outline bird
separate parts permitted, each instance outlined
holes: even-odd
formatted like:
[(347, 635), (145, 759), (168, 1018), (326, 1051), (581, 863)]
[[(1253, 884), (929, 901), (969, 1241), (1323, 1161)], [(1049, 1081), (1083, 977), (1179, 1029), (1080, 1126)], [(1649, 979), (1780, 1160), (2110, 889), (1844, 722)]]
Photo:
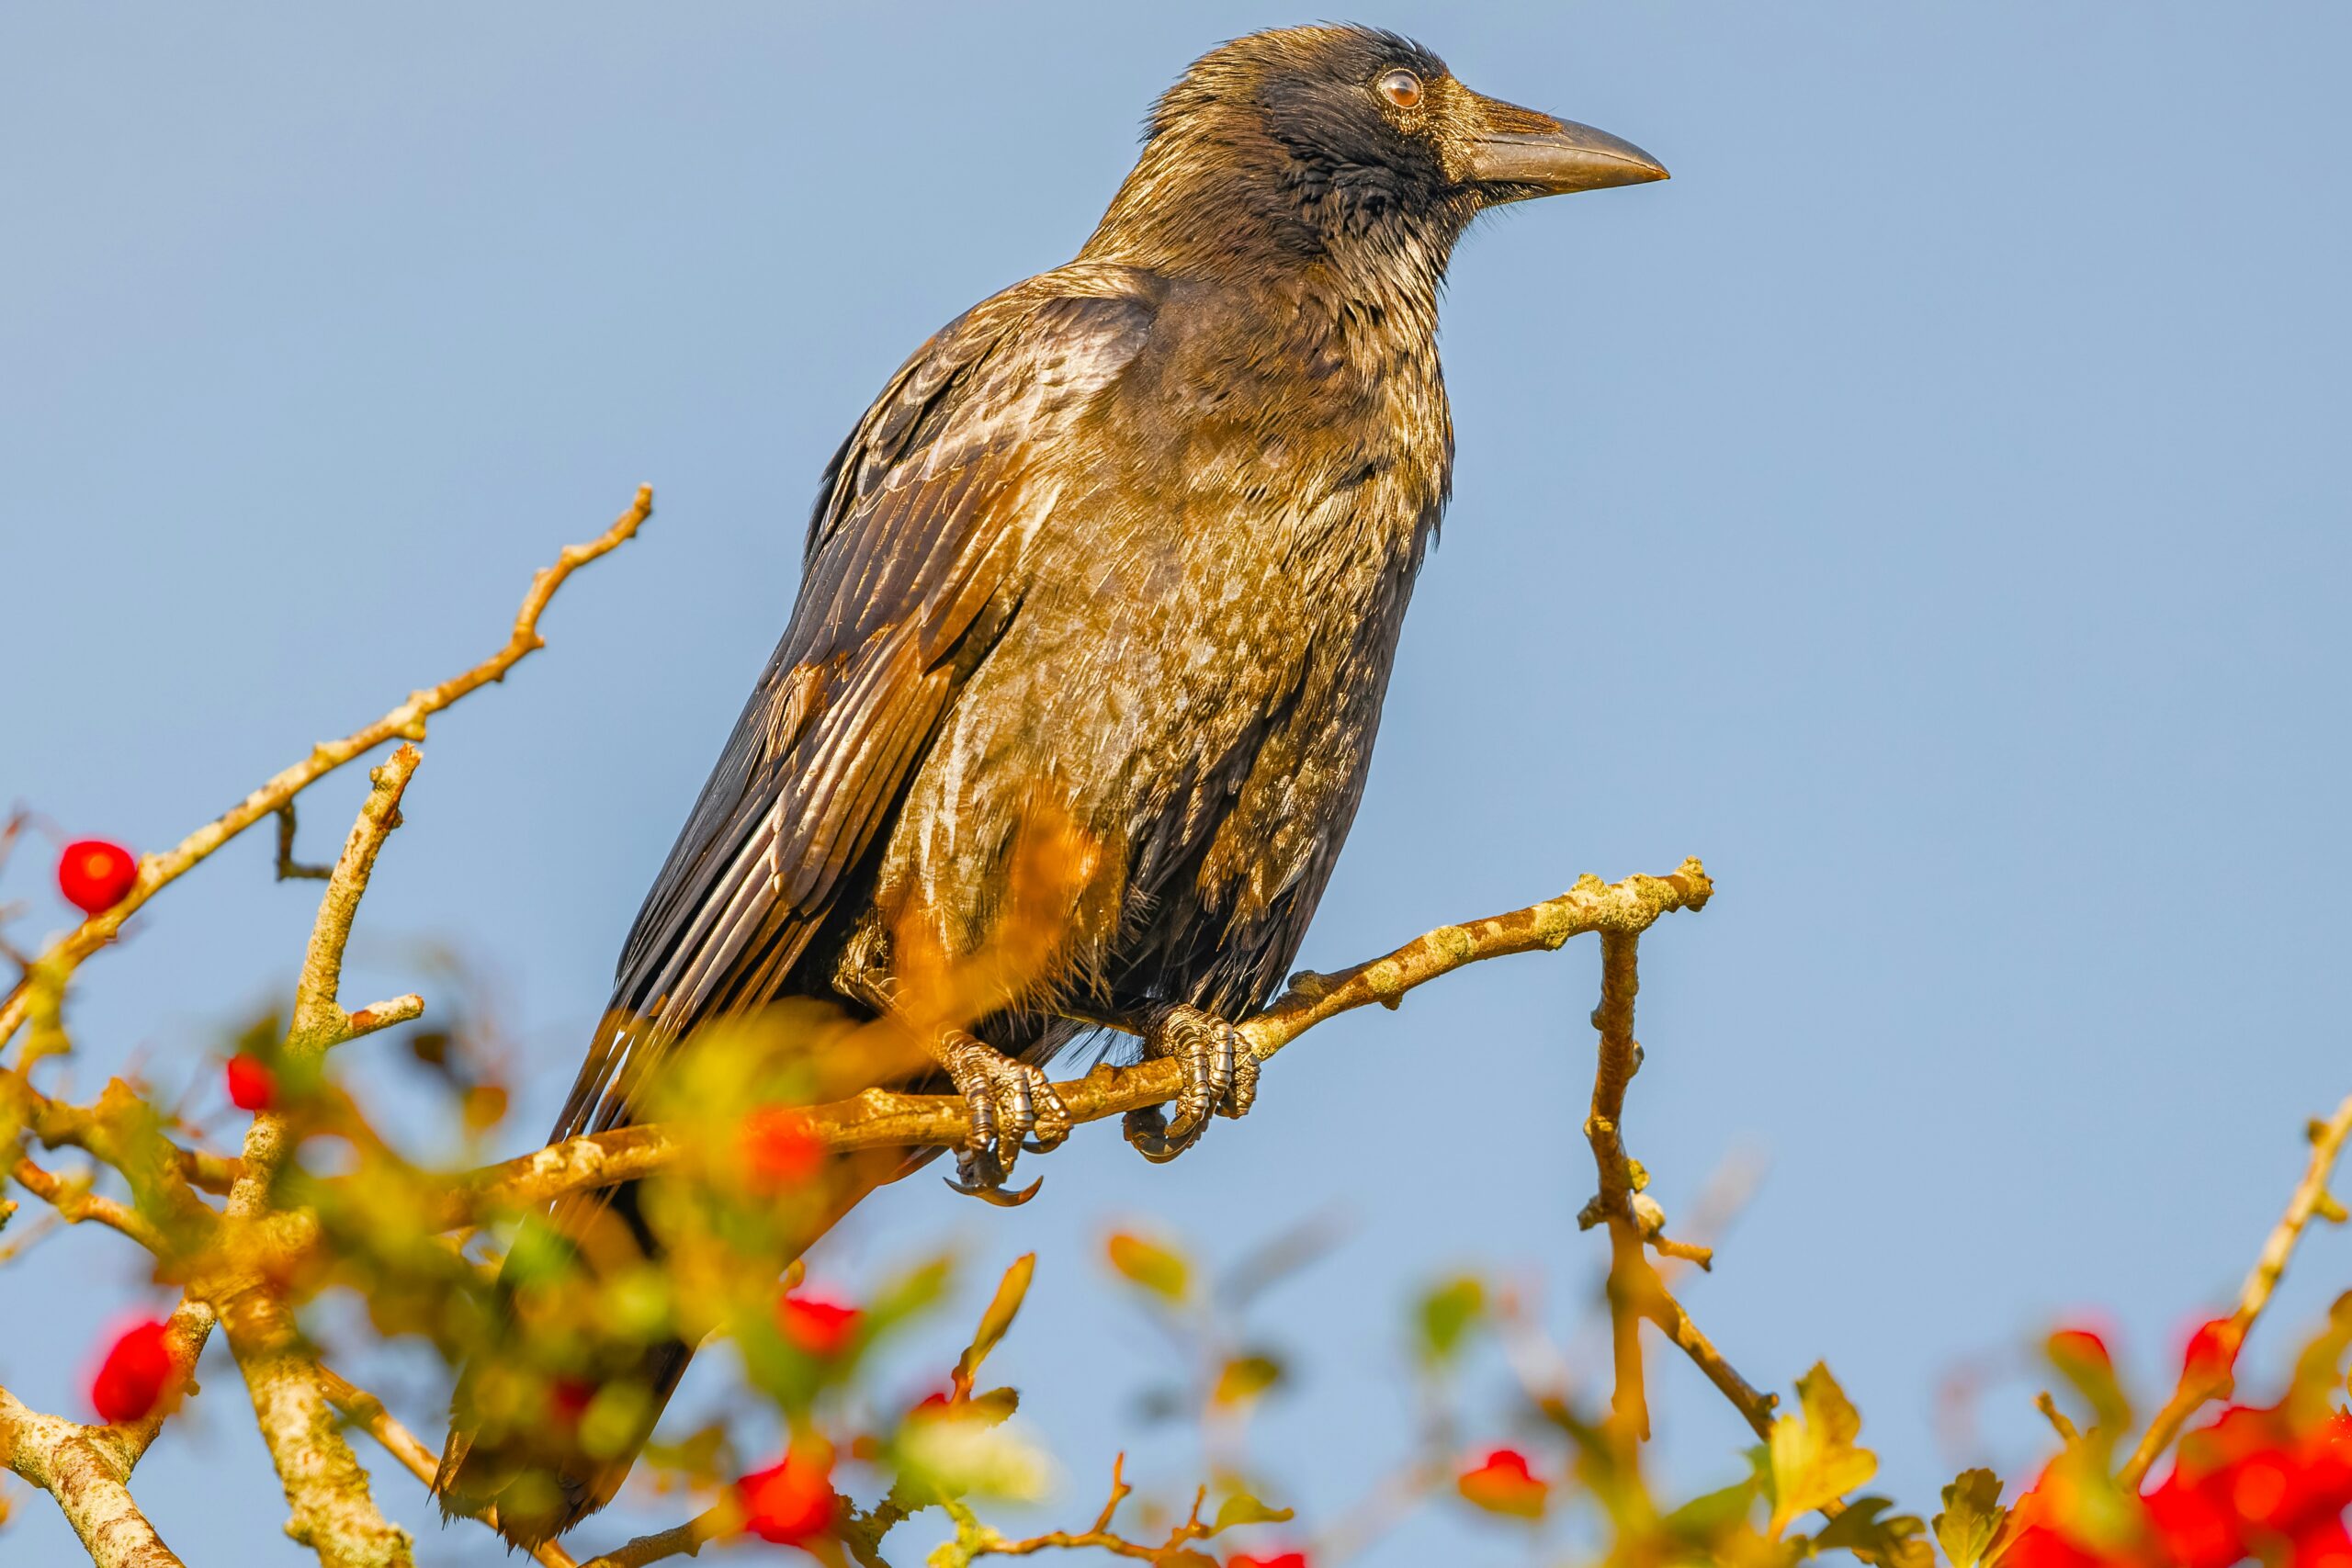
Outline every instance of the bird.
[[(1259, 1067), (1233, 1027), (1285, 977), (1358, 808), (1408, 598), (1451, 493), (1453, 434), (1436, 342), (1440, 298), (1454, 245), (1482, 212), (1534, 197), (1666, 179), (1667, 169), (1630, 141), (1473, 91), (1426, 48), (1387, 30), (1329, 24), (1251, 33), (1204, 53), (1152, 106), (1136, 162), (1075, 259), (981, 300), (928, 339), (890, 378), (822, 471), (790, 619), (627, 937), (607, 1010), (550, 1141), (628, 1125), (697, 1026), (793, 998), (822, 999), (865, 1019), (897, 1013), (909, 914), (941, 953), (972, 953), (1005, 912), (1007, 867), (1025, 824), (1049, 806), (1089, 847), (1040, 973), (1018, 998), (969, 1026), (938, 1028), (908, 1084), (961, 1094), (973, 1123), (952, 1187), (1001, 1203), (1019, 1151), (1058, 1145), (1071, 1123), (1044, 1069), (1073, 1039), (1112, 1029), (1184, 1068), (1174, 1110), (1130, 1112), (1125, 1135), (1148, 1159), (1170, 1160), (1254, 1100)], [(463, 1380), (436, 1490), (468, 1512), (496, 1501), (509, 1539), (528, 1546), (566, 1530), (613, 1496), (635, 1453), (559, 1457), (529, 1506), (467, 1413)], [(658, 1414), (693, 1348), (656, 1345), (634, 1371)], [(597, 1199), (655, 1247), (626, 1186)]]

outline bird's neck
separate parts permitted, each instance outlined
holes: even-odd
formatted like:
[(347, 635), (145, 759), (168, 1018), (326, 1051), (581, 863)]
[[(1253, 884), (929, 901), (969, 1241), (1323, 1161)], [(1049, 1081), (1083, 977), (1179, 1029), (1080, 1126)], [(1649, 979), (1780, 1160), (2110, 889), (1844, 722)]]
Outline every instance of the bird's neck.
[(1279, 150), (1255, 139), (1161, 135), (1148, 144), (1080, 258), (1138, 267), (1181, 281), (1320, 301), (1342, 317), (1373, 322), (1387, 332), (1434, 333), (1437, 304), (1450, 254), (1468, 214), (1413, 211), (1341, 183), (1300, 181), (1297, 169)]

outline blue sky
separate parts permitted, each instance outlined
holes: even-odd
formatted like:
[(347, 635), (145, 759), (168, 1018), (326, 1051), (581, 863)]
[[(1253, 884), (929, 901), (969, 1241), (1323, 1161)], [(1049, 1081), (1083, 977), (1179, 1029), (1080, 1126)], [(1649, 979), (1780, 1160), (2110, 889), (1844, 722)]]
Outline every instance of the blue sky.
[[(2096, 1315), (2154, 1376), (2188, 1323), (2232, 1292), (2301, 1164), (2301, 1123), (2348, 1089), (2344, 708), (2352, 108), (2339, 80), (2352, 20), (2328, 6), (1685, 4), (1371, 6), (1356, 14), (1422, 38), (1480, 89), (1598, 124), (1657, 153), (1672, 183), (1538, 204), (1480, 228), (1456, 259), (1443, 331), (1460, 445), (1455, 502), (1410, 617), (1368, 797), (1303, 960), (1331, 968), (1430, 927), (1700, 853), (1722, 892), (1648, 939), (1630, 1137), (1671, 1214), (1741, 1150), (1770, 1170), (1688, 1304), (1744, 1371), (1777, 1386), (1826, 1356), (1860, 1404), (1890, 1483), (1916, 1507), (1965, 1461), (2020, 1469), (2039, 1439), (2018, 1354), (2054, 1318)], [(788, 609), (806, 503), (824, 457), (905, 352), (967, 302), (1071, 254), (1125, 169), (1148, 97), (1216, 39), (1300, 17), (1227, 6), (586, 6), (15, 8), (0, 24), (0, 565), (1, 789), (78, 832), (161, 847), (295, 757), (494, 647), (530, 570), (655, 483), (657, 521), (558, 601), (545, 655), (440, 722), (366, 912), (354, 992), (417, 985), (419, 943), (452, 943), (496, 980), (529, 1071), (518, 1130), (542, 1125), (565, 1089), (628, 920)], [(1491, 964), (1317, 1033), (1273, 1066), (1254, 1117), (1158, 1169), (1098, 1127), (1047, 1161), (1043, 1199), (1003, 1215), (917, 1181), (879, 1200), (833, 1265), (844, 1275), (952, 1238), (983, 1278), (1031, 1246), (1046, 1261), (1003, 1366), (1075, 1473), (1064, 1513), (1084, 1514), (1163, 1352), (1094, 1262), (1107, 1227), (1144, 1219), (1225, 1258), (1306, 1214), (1345, 1216), (1348, 1240), (1266, 1303), (1304, 1377), (1261, 1427), (1267, 1465), (1308, 1508), (1340, 1507), (1396, 1459), (1409, 1417), (1394, 1364), (1405, 1292), (1438, 1268), (1483, 1265), (1544, 1282), (1564, 1333), (1582, 1321), (1600, 1247), (1579, 1235), (1595, 953)], [(259, 834), (171, 891), (76, 997), (85, 1084), (134, 1056), (173, 1082), (289, 983), (316, 888), (272, 886)], [(140, 1495), (190, 1562), (294, 1562), (276, 1488), (226, 1363), (138, 1473)], [(95, 1320), (151, 1297), (117, 1238), (73, 1234), (0, 1275), (0, 1378), (38, 1406), (69, 1405)], [(1683, 1367), (1659, 1366), (1667, 1465), (1693, 1485), (1727, 1477), (1743, 1428)], [(2346, 1238), (2320, 1233), (2301, 1258), (2254, 1359), (2268, 1366), (2347, 1277)], [(1516, 1562), (1517, 1538), (1434, 1509), (1363, 1561)], [(436, 1564), (497, 1560), (388, 1468), (378, 1491)], [(46, 1499), (21, 1496), (6, 1555), (51, 1562), (72, 1544)], [(1939, 1421), (1937, 1393), (1961, 1369), (1990, 1369), (1973, 1437)], [(309, 798), (311, 846), (339, 835), (362, 786), (355, 771)], [(16, 867), (19, 939), (62, 922), (34, 866)], [(1138, 1454), (1171, 1487), (1194, 1460), (1167, 1440)]]

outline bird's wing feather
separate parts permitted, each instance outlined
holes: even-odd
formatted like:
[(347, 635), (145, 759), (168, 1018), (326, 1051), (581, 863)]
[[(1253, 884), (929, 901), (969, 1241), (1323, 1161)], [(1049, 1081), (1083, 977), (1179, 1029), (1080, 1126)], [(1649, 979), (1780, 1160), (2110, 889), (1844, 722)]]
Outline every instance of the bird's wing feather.
[(1142, 348), (1154, 313), (1147, 278), (1120, 269), (1093, 266), (1048, 275), (977, 307), (925, 344), (892, 380), (829, 465), (809, 527), (801, 590), (790, 624), (644, 904), (623, 952), (612, 1001), (553, 1134), (557, 1139), (627, 1122), (632, 1090), (680, 1034), (716, 1012), (768, 1000), (827, 917), (850, 874), (878, 843), (949, 704), (1017, 607), (1021, 550), (1059, 491), (1055, 438)]

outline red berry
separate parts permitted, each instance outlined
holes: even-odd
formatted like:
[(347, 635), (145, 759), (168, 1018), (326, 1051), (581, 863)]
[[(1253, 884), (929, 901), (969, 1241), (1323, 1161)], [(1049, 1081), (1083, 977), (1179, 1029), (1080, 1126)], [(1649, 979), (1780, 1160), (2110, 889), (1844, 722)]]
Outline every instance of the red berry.
[(836, 1502), (830, 1480), (832, 1455), (829, 1447), (818, 1442), (795, 1442), (778, 1464), (743, 1475), (735, 1485), (745, 1517), (743, 1529), (770, 1542), (796, 1545), (824, 1533), (833, 1521)]
[(68, 843), (61, 857), (58, 871), (59, 887), (66, 899), (87, 915), (96, 915), (119, 902), (136, 883), (139, 873), (137, 859), (124, 847), (106, 840), (87, 840)]
[(1271, 1557), (1261, 1558), (1247, 1554), (1237, 1554), (1227, 1560), (1227, 1568), (1308, 1568), (1307, 1556), (1302, 1551), (1288, 1551)]
[(826, 1149), (803, 1113), (794, 1108), (772, 1106), (757, 1109), (743, 1120), (741, 1134), (741, 1149), (752, 1190), (767, 1195), (802, 1185), (818, 1174)]
[(859, 1330), (863, 1315), (856, 1308), (796, 1293), (784, 1296), (777, 1307), (778, 1328), (787, 1341), (808, 1355), (822, 1358), (837, 1357), (850, 1348)]
[(1532, 1474), (1526, 1456), (1514, 1450), (1499, 1449), (1489, 1453), (1483, 1463), (1464, 1472), (1457, 1480), (1457, 1489), (1466, 1500), (1490, 1512), (1531, 1519), (1542, 1517), (1547, 1506), (1549, 1484)]
[(584, 1415), (598, 1392), (596, 1384), (588, 1380), (571, 1377), (558, 1377), (548, 1385), (548, 1399), (551, 1416), (564, 1427), (575, 1426)]
[(237, 1108), (252, 1113), (269, 1110), (276, 1098), (276, 1080), (271, 1068), (258, 1058), (249, 1055), (240, 1054), (230, 1058), (226, 1066), (225, 1075), (229, 1098)]
[(146, 1319), (124, 1330), (108, 1348), (90, 1385), (90, 1402), (102, 1421), (112, 1424), (139, 1420), (153, 1413), (175, 1377), (166, 1324)]

